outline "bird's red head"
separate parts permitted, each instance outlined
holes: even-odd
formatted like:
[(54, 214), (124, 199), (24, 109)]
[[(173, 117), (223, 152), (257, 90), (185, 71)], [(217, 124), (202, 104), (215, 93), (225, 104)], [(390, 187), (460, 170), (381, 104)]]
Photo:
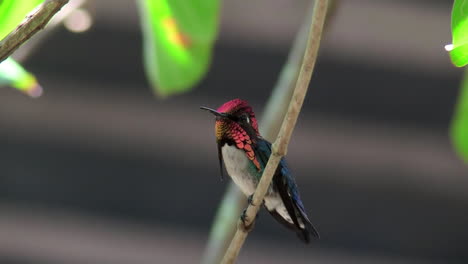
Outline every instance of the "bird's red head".
[(234, 99), (227, 102), (222, 105), (216, 110), (204, 107), (201, 108), (211, 112), (216, 116), (215, 133), (218, 141), (225, 141), (238, 143), (244, 141), (245, 139), (254, 140), (259, 137), (258, 124), (251, 106), (246, 101), (239, 99)]

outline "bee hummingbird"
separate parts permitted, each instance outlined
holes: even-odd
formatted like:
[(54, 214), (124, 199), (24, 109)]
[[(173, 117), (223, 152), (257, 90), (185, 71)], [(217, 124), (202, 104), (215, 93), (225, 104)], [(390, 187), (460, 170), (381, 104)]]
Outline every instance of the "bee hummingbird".
[[(246, 101), (239, 99), (235, 99), (225, 103), (216, 110), (206, 107), (200, 108), (210, 112), (216, 116), (215, 127), (215, 132), (218, 150), (219, 163), (222, 177), (222, 170), (223, 160), (227, 172), (234, 182), (247, 197), (248, 195), (250, 201), (260, 179), (271, 154), (271, 143), (261, 137), (259, 133), (257, 120), (253, 111)], [(319, 238), (319, 234), (313, 226), (307, 216), (295, 181), (286, 165), (285, 159), (281, 159), (270, 186), (265, 196), (263, 204), (270, 213), (278, 222), (295, 231), (300, 239), (306, 243), (310, 243), (310, 233), (315, 237)]]

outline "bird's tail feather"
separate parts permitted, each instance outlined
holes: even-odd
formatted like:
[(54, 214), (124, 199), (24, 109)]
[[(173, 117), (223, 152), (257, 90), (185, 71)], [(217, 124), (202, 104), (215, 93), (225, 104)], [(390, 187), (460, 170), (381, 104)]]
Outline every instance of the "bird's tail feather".
[(310, 243), (311, 239), (311, 235), (317, 238), (321, 238), (318, 232), (308, 219), (307, 217), (304, 217), (301, 213), (299, 217), (301, 222), (304, 224), (303, 228), (299, 227), (294, 224), (287, 221), (275, 210), (268, 210), (271, 215), (279, 222), (288, 228), (296, 232), (296, 233), (300, 240), (307, 244)]
[(299, 219), (304, 224), (304, 228), (296, 227), (296, 232), (300, 239), (306, 243), (310, 243), (310, 234), (318, 239), (320, 238), (320, 235), (317, 230), (310, 221), (303, 211), (298, 208), (297, 204), (293, 203)]

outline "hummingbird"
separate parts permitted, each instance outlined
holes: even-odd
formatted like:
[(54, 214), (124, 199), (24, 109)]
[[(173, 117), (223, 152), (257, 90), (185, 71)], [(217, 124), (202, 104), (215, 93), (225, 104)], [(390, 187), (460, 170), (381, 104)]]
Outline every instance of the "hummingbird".
[[(215, 115), (215, 131), (221, 176), (223, 179), (223, 163), (228, 174), (233, 181), (248, 198), (250, 204), (253, 195), (271, 154), (271, 144), (260, 135), (256, 118), (252, 108), (246, 101), (239, 99), (233, 99), (220, 106), (217, 110), (206, 107), (199, 107)], [(280, 162), (263, 201), (263, 205), (276, 220), (288, 228), (293, 230), (304, 243), (309, 243), (312, 236), (319, 238), (319, 234), (310, 221), (306, 213), (295, 181), (283, 158)]]

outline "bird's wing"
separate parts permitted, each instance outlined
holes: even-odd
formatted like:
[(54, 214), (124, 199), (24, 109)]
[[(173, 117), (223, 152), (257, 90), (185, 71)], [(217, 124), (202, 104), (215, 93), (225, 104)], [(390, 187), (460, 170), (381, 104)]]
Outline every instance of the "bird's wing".
[[(277, 189), (289, 215), (293, 221), (294, 229), (298, 230), (298, 234), (304, 242), (309, 242), (309, 232), (318, 237), (318, 233), (309, 220), (305, 211), (304, 206), (300, 198), (297, 186), (288, 168), (284, 159), (283, 158), (280, 162), (273, 178), (274, 187)], [(264, 168), (271, 154), (271, 143), (265, 140), (259, 140), (257, 145), (259, 158)], [(304, 226), (301, 228), (298, 218), (300, 218)]]
[[(285, 175), (283, 170), (286, 170), (284, 159), (282, 159), (279, 164), (272, 181), (274, 185), (278, 191), (289, 214), (294, 224), (298, 228), (300, 228), (296, 215), (294, 203), (294, 199), (291, 195), (287, 179), (289, 175)], [(260, 140), (257, 144), (258, 151), (256, 152), (263, 164), (263, 168), (265, 167), (271, 154), (271, 143), (265, 140)], [(283, 178), (282, 176), (287, 176)]]

